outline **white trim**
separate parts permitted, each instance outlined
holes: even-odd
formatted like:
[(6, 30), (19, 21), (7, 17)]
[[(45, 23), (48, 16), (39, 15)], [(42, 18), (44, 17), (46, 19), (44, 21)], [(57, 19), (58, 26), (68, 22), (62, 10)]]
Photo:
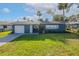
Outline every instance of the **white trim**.
[(33, 27), (34, 26), (30, 25), (30, 33), (33, 33)]

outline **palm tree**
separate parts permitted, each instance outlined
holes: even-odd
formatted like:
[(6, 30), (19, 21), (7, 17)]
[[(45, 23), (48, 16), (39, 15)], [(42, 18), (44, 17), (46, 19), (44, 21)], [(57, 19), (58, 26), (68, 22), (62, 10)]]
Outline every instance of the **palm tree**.
[(38, 19), (39, 21), (41, 16), (42, 16), (41, 10), (40, 12), (38, 9), (37, 14), (37, 16), (40, 18)]
[[(42, 24), (39, 24), (38, 28), (39, 32), (39, 34), (42, 33), (44, 33), (45, 29), (45, 26)], [(43, 19), (41, 18), (42, 14), (41, 11), (38, 10), (37, 13), (38, 18), (39, 17), (38, 21), (41, 21), (39, 22), (43, 23)]]
[(54, 15), (53, 21), (55, 21), (59, 22), (63, 21), (63, 15), (59, 15), (58, 14)]
[(59, 3), (58, 5), (58, 9), (63, 11), (63, 21), (65, 21), (65, 11), (68, 7), (68, 3)]

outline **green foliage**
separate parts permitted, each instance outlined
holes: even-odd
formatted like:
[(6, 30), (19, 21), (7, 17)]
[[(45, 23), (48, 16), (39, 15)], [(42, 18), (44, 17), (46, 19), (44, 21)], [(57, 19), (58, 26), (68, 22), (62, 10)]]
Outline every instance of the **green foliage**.
[(42, 15), (41, 11), (37, 11), (37, 16), (42, 16)]
[(65, 21), (65, 10), (69, 9), (68, 8), (68, 3), (59, 3), (58, 8), (58, 9), (63, 11), (63, 21)]
[(65, 22), (66, 22), (70, 21), (70, 17), (66, 17)]
[(58, 7), (60, 9), (58, 10), (66, 9), (68, 7), (68, 3), (59, 3)]
[(56, 12), (52, 11), (52, 9), (48, 9), (47, 13), (53, 16), (55, 13)]
[(63, 21), (63, 16), (61, 15), (55, 15), (54, 17), (54, 21)]
[(79, 33), (79, 28), (77, 32)]
[(42, 33), (44, 33), (45, 29), (45, 25), (41, 24), (39, 26), (39, 34)]

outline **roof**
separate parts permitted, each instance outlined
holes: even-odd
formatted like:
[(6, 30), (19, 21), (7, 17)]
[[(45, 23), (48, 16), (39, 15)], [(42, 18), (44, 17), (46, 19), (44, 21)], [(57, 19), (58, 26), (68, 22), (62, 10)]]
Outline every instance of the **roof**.
[(59, 23), (61, 22), (46, 22), (34, 21), (17, 21), (10, 24), (15, 25), (23, 25), (32, 24), (30, 25), (39, 24), (37, 25), (42, 24), (65, 24), (63, 22)]
[(15, 25), (22, 25), (33, 24), (40, 24), (41, 22), (34, 21), (36, 22), (32, 21), (17, 21), (10, 24)]
[(0, 26), (3, 25), (11, 25), (10, 22), (4, 21), (0, 21)]
[(34, 21), (20, 21), (10, 22), (6, 22), (0, 21), (0, 25), (28, 25), (32, 24), (30, 25), (38, 24), (36, 25), (43, 24), (79, 24), (79, 22), (71, 22), (69, 23), (59, 22), (53, 21), (55, 22), (51, 21), (53, 22), (46, 22)]

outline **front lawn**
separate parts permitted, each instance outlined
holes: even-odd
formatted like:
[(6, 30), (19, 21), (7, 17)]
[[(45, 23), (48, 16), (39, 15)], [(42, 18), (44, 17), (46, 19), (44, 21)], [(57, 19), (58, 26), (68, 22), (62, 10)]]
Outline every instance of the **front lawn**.
[(2, 38), (10, 34), (12, 32), (10, 31), (3, 31), (5, 32), (0, 32), (0, 38)]
[(9, 43), (4, 45), (0, 47), (0, 55), (3, 55), (8, 56), (6, 55), (14, 56), (18, 56), (16, 55), (21, 56), (51, 56), (58, 55), (58, 56), (62, 55), (66, 56), (67, 55), (79, 55), (79, 42), (78, 38), (79, 40), (79, 35), (77, 34), (63, 33), (55, 33), (51, 34), (36, 34), (26, 35), (28, 34), (23, 35), (20, 37), (11, 42), (9, 42)]

